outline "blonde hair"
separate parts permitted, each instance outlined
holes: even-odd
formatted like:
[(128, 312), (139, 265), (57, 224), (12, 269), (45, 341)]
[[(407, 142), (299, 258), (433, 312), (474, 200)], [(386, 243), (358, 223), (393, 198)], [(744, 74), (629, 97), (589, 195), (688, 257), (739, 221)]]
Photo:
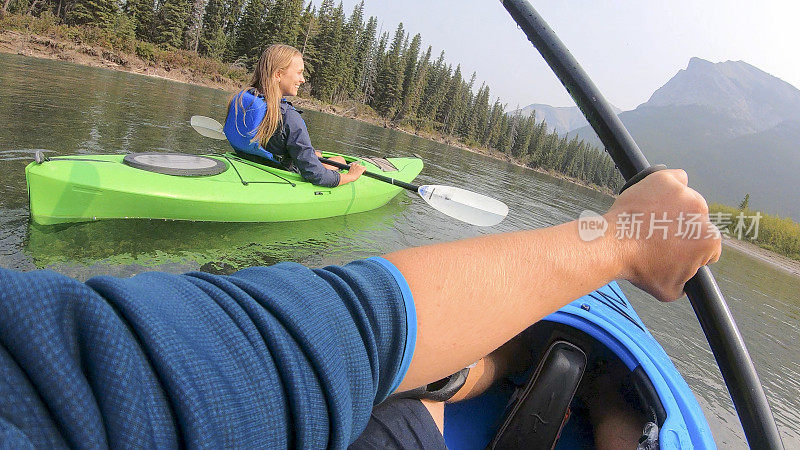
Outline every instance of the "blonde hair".
[(256, 133), (250, 142), (258, 142), (265, 146), (267, 142), (276, 131), (283, 119), (280, 110), (280, 105), (282, 93), (274, 75), (278, 70), (287, 71), (295, 55), (302, 57), (301, 52), (292, 46), (281, 44), (273, 44), (266, 48), (257, 62), (249, 85), (244, 89), (233, 95), (229, 101), (229, 112), (231, 103), (238, 97), (235, 107), (237, 116), (239, 107), (244, 108), (243, 101), (243, 93), (247, 91), (254, 91), (263, 96), (267, 107), (264, 118), (258, 127)]

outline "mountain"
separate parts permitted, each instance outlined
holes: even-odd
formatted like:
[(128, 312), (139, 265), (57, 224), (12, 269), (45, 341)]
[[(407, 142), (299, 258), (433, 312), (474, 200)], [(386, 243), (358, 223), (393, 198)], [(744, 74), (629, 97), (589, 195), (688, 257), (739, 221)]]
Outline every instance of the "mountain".
[[(518, 110), (512, 111), (508, 114), (513, 115), (519, 113), (524, 116), (528, 116), (535, 112), (537, 120), (544, 119), (548, 126), (548, 131), (556, 131), (559, 135), (588, 125), (588, 123), (577, 106), (567, 107), (554, 107), (549, 105), (534, 103)], [(621, 110), (612, 106), (615, 113), (619, 114)]]
[(786, 82), (742, 61), (729, 61), (715, 64), (696, 57), (690, 60), (687, 69), (679, 71), (676, 75), (654, 93), (645, 105), (652, 107), (692, 105), (702, 105), (741, 123), (747, 123), (749, 127), (736, 130), (740, 134), (744, 134), (748, 131), (757, 132), (771, 128), (786, 120), (800, 121), (800, 90)]
[[(671, 167), (682, 167), (690, 174), (690, 183), (710, 200), (736, 206), (747, 193), (751, 194), (751, 206), (767, 212), (800, 219), (800, 90), (786, 82), (742, 61), (715, 63), (692, 57), (686, 69), (680, 71), (663, 86), (654, 92), (648, 101), (631, 111), (623, 112), (619, 116), (651, 163), (664, 163)], [(571, 132), (597, 145), (601, 144), (591, 128), (587, 126)]]

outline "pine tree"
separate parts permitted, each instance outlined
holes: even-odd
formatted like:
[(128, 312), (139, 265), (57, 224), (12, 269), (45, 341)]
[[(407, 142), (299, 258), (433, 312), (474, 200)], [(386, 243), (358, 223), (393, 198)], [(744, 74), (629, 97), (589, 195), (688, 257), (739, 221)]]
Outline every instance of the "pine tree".
[(344, 98), (355, 96), (357, 85), (354, 80), (355, 76), (357, 63), (360, 59), (357, 54), (360, 34), (363, 32), (363, 1), (355, 6), (350, 17), (344, 25), (339, 57), (336, 62), (337, 84), (337, 88), (336, 97), (340, 100)]
[(197, 52), (198, 50), (205, 5), (205, 0), (192, 0), (190, 12), (187, 20), (187, 24), (183, 39), (184, 41), (183, 48)]
[[(575, 173), (578, 157), (577, 147), (578, 141), (577, 136), (574, 136), (572, 140), (567, 143), (564, 147), (564, 154), (556, 170), (567, 175), (574, 176), (574, 171)], [(566, 135), (564, 138), (566, 143)]]
[(738, 209), (743, 211), (749, 209), (750, 195), (751, 194), (747, 193), (742, 201), (739, 205)]
[(227, 61), (236, 61), (241, 55), (237, 54), (238, 34), (237, 36), (244, 12), (245, 0), (219, 0), (223, 2), (223, 14), (224, 20), (223, 31), (225, 35), (225, 49), (223, 55), (223, 59)]
[(464, 105), (464, 110), (459, 123), (457, 126), (456, 133), (464, 139), (470, 138), (473, 134), (475, 125), (474, 110), (474, 104), (478, 96), (472, 93), (477, 74), (473, 72), (470, 79), (470, 82), (464, 87), (462, 92)]
[(119, 11), (117, 4), (114, 0), (75, 0), (67, 10), (65, 20), (68, 25), (91, 25), (108, 28), (113, 24), (115, 18)]
[(168, 47), (181, 48), (184, 42), (184, 34), (194, 0), (164, 0), (158, 8), (155, 18), (155, 29), (154, 42)]
[[(429, 46), (424, 56), (417, 65), (418, 66), (416, 72), (413, 76), (414, 79), (411, 86), (410, 91), (404, 101), (403, 107), (405, 111), (404, 115), (416, 115), (416, 111), (419, 109), (422, 98), (422, 93), (428, 77), (430, 69), (430, 60), (432, 52), (432, 48)], [(415, 121), (417, 130), (419, 128), (419, 121)]]
[(444, 132), (450, 134), (460, 119), (465, 107), (462, 96), (462, 86), (464, 82), (462, 78), (460, 63), (456, 69), (447, 87), (445, 97), (437, 119), (440, 122), (444, 125)]
[(355, 5), (346, 26), (347, 43), (345, 47), (348, 55), (346, 59), (350, 61), (345, 71), (342, 75), (350, 78), (342, 80), (343, 84), (343, 94), (351, 98), (361, 100), (362, 84), (366, 59), (369, 58), (375, 31), (377, 27), (377, 20), (374, 27), (371, 38), (365, 35), (369, 32), (368, 27), (365, 30), (363, 14), (364, 1), (362, 0), (359, 4)]
[(303, 9), (303, 0), (275, 0), (264, 19), (264, 25), (262, 42), (264, 47), (271, 44), (283, 44), (296, 46), (301, 16)]
[(417, 75), (419, 61), (418, 60), (421, 43), (421, 34), (416, 34), (413, 38), (408, 48), (405, 52), (402, 59), (405, 66), (403, 71), (404, 73), (403, 78), (402, 91), (400, 95), (400, 105), (394, 118), (395, 122), (403, 119), (408, 112), (412, 102), (412, 91), (416, 91), (418, 80)]
[(567, 146), (568, 142), (566, 135), (560, 139), (559, 138), (558, 134), (554, 132), (555, 140), (555, 147), (553, 152), (549, 156), (548, 166), (550, 169), (558, 171), (559, 170), (566, 155)]
[(533, 117), (529, 116), (527, 117), (520, 117), (520, 121), (517, 128), (517, 132), (511, 149), (512, 156), (519, 157), (523, 157), (530, 143), (532, 132), (534, 128), (534, 121)]
[(298, 49), (306, 56), (313, 52), (310, 45), (312, 32), (316, 23), (316, 11), (310, 2), (309, 4), (301, 13), (297, 29), (298, 34), (295, 39)]
[(248, 68), (252, 68), (257, 61), (263, 49), (263, 43), (264, 17), (271, 4), (271, 0), (250, 0), (245, 7), (240, 24), (236, 32), (235, 55), (237, 59), (240, 57)]
[(378, 52), (376, 60), (376, 66), (378, 73), (383, 69), (384, 59), (387, 50), (389, 35), (388, 31), (381, 33), (378, 43)]
[(553, 132), (547, 134), (542, 145), (542, 148), (539, 166), (548, 169), (553, 169), (553, 162), (555, 159), (555, 155), (558, 151), (558, 147), (559, 137), (557, 133)]
[(592, 183), (599, 186), (601, 185), (600, 174), (599, 170), (602, 161), (601, 154), (593, 147), (584, 141), (583, 145), (585, 146), (587, 155), (589, 155), (586, 168), (588, 180)]
[(451, 68), (444, 63), (445, 53), (442, 51), (430, 71), (422, 96), (426, 100), (422, 103), (421, 116), (430, 120), (435, 120), (438, 114), (438, 112), (446, 93), (446, 88), (450, 80)]
[(316, 49), (316, 59), (314, 63), (314, 71), (311, 77), (312, 95), (325, 101), (332, 101), (337, 92), (339, 81), (338, 64), (341, 57), (341, 46), (344, 23), (344, 15), (341, 3), (334, 8), (332, 0), (324, 0), (320, 7), (318, 18), (319, 32), (314, 39), (314, 45)]
[[(543, 120), (532, 129), (530, 141), (525, 158), (527, 163), (535, 167), (541, 167), (544, 157), (544, 149), (547, 136), (547, 127), (546, 122)], [(533, 115), (534, 120), (535, 122), (535, 115)]]
[(377, 93), (375, 101), (375, 107), (378, 112), (385, 116), (389, 116), (394, 111), (400, 100), (400, 96), (402, 92), (403, 80), (404, 74), (401, 67), (401, 54), (405, 37), (405, 32), (401, 22), (396, 29), (394, 38), (387, 54), (384, 56), (382, 64), (377, 76), (377, 82), (380, 87)]
[(501, 131), (501, 126), (503, 114), (503, 106), (498, 98), (493, 104), (489, 118), (489, 123), (483, 140), (486, 146), (496, 148), (496, 144), (497, 138)]
[(484, 84), (479, 90), (473, 103), (473, 111), (471, 114), (472, 120), (474, 124), (471, 135), (466, 137), (469, 139), (475, 139), (481, 145), (485, 145), (484, 137), (486, 133), (486, 129), (488, 124), (490, 108), (489, 105), (490, 92), (489, 87)]
[(224, 31), (225, 21), (225, 6), (222, 0), (209, 0), (205, 10), (203, 21), (203, 25), (200, 33), (198, 45), (198, 52), (202, 55), (208, 56), (219, 59), (222, 57), (226, 48), (226, 36)]
[(367, 103), (374, 93), (374, 85), (377, 74), (376, 69), (376, 61), (377, 45), (375, 39), (377, 28), (377, 18), (373, 16), (368, 20), (366, 27), (359, 37), (356, 56), (356, 66), (354, 72), (354, 80), (357, 90), (356, 98), (363, 103)]
[(154, 18), (153, 2), (149, 0), (127, 0), (125, 4), (123, 11), (130, 19), (134, 25), (135, 35), (137, 39), (150, 41), (152, 37), (152, 30)]
[[(503, 113), (501, 117), (500, 131), (497, 137), (496, 143), (494, 148), (502, 152), (508, 152), (508, 148), (511, 142), (511, 129), (513, 124), (511, 118), (507, 114)], [(504, 110), (506, 105), (503, 105)]]
[(311, 74), (315, 72), (318, 55), (313, 43), (313, 36), (318, 28), (317, 19), (317, 9), (310, 4), (301, 13), (298, 25), (298, 34), (296, 38), (297, 47), (303, 55), (305, 64), (305, 72), (308, 74), (306, 78), (311, 78)]

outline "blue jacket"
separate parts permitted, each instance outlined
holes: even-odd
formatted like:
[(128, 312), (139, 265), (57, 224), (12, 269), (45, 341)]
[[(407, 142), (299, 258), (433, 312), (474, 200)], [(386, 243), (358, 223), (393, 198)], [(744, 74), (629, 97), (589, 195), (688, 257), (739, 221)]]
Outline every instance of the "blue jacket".
[(238, 151), (263, 157), (281, 163), (288, 171), (296, 168), (304, 179), (316, 185), (327, 187), (338, 186), (340, 179), (339, 172), (325, 168), (319, 161), (311, 142), (307, 127), (298, 110), (293, 107), (290, 102), (282, 99), (280, 106), (282, 118), (283, 119), (275, 133), (269, 140), (265, 148), (252, 140), (265, 116), (267, 106), (262, 96), (256, 95), (251, 91), (244, 91), (236, 95), (231, 103), (223, 130), (231, 146)]
[(416, 320), (408, 285), (395, 267), (381, 257), (313, 270), (291, 263), (242, 270), (232, 275), (144, 273), (127, 279), (100, 276), (82, 283), (50, 271), (23, 273), (0, 269), (0, 448), (61, 448), (65, 447), (174, 448), (178, 447), (345, 448), (366, 426), (372, 407), (394, 390), (404, 375), (413, 351)]

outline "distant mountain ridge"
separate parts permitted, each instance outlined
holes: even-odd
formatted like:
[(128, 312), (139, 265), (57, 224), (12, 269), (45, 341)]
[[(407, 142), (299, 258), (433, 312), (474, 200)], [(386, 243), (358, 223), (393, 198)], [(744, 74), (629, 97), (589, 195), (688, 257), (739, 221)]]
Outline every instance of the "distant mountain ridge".
[[(534, 103), (518, 110), (512, 111), (508, 114), (513, 115), (519, 113), (523, 116), (529, 116), (535, 112), (537, 121), (544, 119), (548, 126), (548, 131), (556, 131), (559, 135), (585, 126), (589, 124), (577, 106), (565, 107), (555, 107), (544, 104)], [(613, 110), (618, 114), (622, 111), (620, 109), (612, 106)]]
[[(663, 86), (654, 92), (649, 100), (631, 111), (624, 112), (618, 115), (651, 162), (687, 169), (692, 184), (709, 200), (735, 205), (749, 192), (752, 207), (800, 220), (800, 94), (800, 90), (786, 82), (742, 61), (711, 62), (692, 57), (686, 69), (681, 70)], [(587, 126), (570, 132), (597, 145), (601, 144), (591, 128)]]
[(728, 61), (715, 64), (693, 56), (685, 70), (681, 70), (663, 86), (654, 92), (650, 99), (643, 106), (655, 107), (668, 106), (697, 105), (704, 106), (747, 125), (747, 129), (741, 129), (739, 133), (764, 131), (788, 120), (800, 121), (800, 90), (786, 82), (742, 61)]

